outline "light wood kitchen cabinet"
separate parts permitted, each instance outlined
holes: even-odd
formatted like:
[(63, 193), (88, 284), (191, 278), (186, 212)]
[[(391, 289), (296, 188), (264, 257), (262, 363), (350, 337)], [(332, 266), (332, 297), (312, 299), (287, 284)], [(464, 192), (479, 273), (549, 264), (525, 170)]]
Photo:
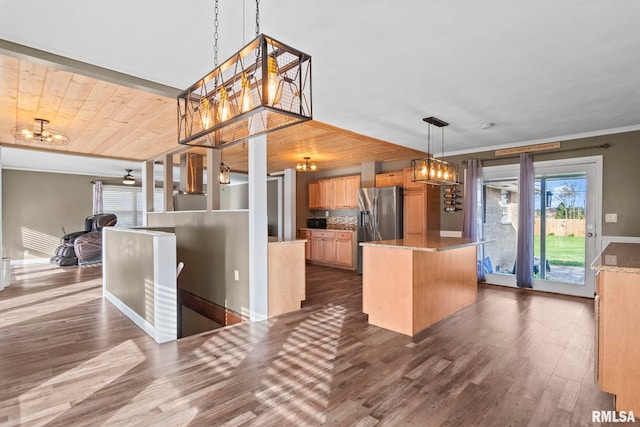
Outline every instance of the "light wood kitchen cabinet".
[(310, 182), (308, 188), (309, 203), (308, 204), (309, 210), (324, 210), (353, 209), (357, 209), (357, 191), (360, 186), (360, 175), (324, 179)]
[(310, 232), (312, 237), (311, 258), (312, 260), (327, 263), (335, 263), (336, 259), (336, 236), (335, 232), (326, 230), (327, 231), (318, 231), (314, 230)]
[(610, 243), (592, 265), (592, 268), (599, 270), (596, 277), (596, 329), (595, 356), (596, 376), (599, 388), (616, 396), (616, 411), (640, 413), (640, 370), (638, 362), (640, 353), (640, 312), (637, 305), (640, 297), (640, 245), (631, 243)]
[(336, 263), (350, 268), (354, 268), (354, 257), (355, 253), (354, 246), (354, 232), (336, 232)]
[(311, 260), (311, 231), (309, 230), (299, 230), (299, 237), (302, 239), (306, 239), (305, 246), (305, 259), (307, 260)]
[(333, 187), (333, 181), (330, 179), (324, 179), (319, 181), (318, 180), (319, 186), (320, 200), (319, 205), (319, 209), (325, 210), (329, 210), (333, 209), (334, 192)]
[(404, 186), (404, 171), (398, 171), (396, 172), (384, 173), (376, 174), (376, 187), (399, 186)]
[(356, 246), (355, 231), (346, 230), (302, 229), (299, 232), (299, 237), (307, 239), (308, 248), (305, 246), (305, 254), (309, 262), (335, 267), (344, 268), (352, 270), (356, 270)]
[(423, 183), (417, 182), (413, 182), (412, 179), (413, 174), (412, 169), (413, 168), (405, 168), (404, 171), (404, 187), (406, 192), (406, 190), (415, 189), (421, 189), (426, 185)]
[(360, 176), (351, 176), (335, 178), (332, 179), (333, 183), (334, 196), (333, 201), (333, 209), (353, 209), (357, 208), (357, 191), (360, 186)]
[(320, 185), (318, 181), (308, 183), (308, 206), (309, 210), (318, 210), (320, 207)]
[[(419, 183), (411, 183), (411, 185), (405, 184), (403, 215), (403, 220), (404, 238), (415, 236), (438, 236), (440, 232), (440, 188), (434, 185)], [(405, 178), (410, 179), (411, 173), (411, 169), (405, 169)]]

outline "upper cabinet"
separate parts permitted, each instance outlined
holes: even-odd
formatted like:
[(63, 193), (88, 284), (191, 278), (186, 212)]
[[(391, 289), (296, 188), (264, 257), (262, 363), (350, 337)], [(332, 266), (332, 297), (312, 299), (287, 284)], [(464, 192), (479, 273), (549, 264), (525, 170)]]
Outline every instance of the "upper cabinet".
[(397, 172), (393, 172), (376, 174), (376, 187), (399, 186), (404, 186), (404, 174), (402, 170)]
[(404, 192), (403, 223), (404, 238), (415, 236), (440, 236), (440, 187), (433, 185), (416, 182), (411, 182), (412, 170), (409, 168), (405, 170), (405, 188)]
[(326, 210), (353, 209), (357, 208), (357, 191), (360, 186), (360, 175), (317, 180), (309, 183), (309, 210)]
[(321, 202), (320, 199), (320, 186), (318, 181), (308, 183), (308, 206), (309, 210), (316, 210), (320, 209)]
[(333, 209), (353, 209), (357, 208), (357, 191), (360, 186), (360, 176), (356, 175), (355, 176), (351, 176), (336, 178), (332, 178), (334, 192)]
[(319, 209), (326, 210), (333, 209), (334, 199), (334, 187), (332, 179), (318, 180), (320, 192), (320, 198)]
[(425, 184), (420, 182), (416, 182), (412, 181), (413, 173), (413, 172), (412, 168), (408, 168), (404, 169), (404, 183), (405, 191), (411, 189), (421, 190), (425, 188)]

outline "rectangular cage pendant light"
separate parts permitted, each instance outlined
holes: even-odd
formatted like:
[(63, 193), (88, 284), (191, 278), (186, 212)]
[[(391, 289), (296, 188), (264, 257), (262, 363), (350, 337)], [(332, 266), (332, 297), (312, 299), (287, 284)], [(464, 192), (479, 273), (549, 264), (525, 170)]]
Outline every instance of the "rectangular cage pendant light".
[[(428, 125), (428, 138), (427, 157), (419, 159), (415, 159), (411, 161), (412, 176), (411, 177), (413, 182), (418, 182), (435, 185), (454, 185), (458, 184), (458, 165), (444, 160), (444, 128), (449, 124), (435, 117), (428, 117), (423, 119)], [(442, 159), (438, 159), (434, 158), (431, 152), (431, 127), (432, 125), (442, 129)]]
[(264, 134), (312, 119), (311, 84), (311, 56), (281, 43), (266, 35), (261, 34), (233, 56), (178, 95), (178, 143), (213, 148), (222, 148), (258, 135)]

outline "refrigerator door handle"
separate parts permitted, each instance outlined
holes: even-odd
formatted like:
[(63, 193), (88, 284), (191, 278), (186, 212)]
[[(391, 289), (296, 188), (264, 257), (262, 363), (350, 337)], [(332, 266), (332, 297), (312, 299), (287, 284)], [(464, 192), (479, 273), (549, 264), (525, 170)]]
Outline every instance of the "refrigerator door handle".
[(373, 226), (374, 236), (375, 240), (381, 240), (380, 230), (379, 217), (379, 210), (378, 195), (376, 194), (373, 198)]

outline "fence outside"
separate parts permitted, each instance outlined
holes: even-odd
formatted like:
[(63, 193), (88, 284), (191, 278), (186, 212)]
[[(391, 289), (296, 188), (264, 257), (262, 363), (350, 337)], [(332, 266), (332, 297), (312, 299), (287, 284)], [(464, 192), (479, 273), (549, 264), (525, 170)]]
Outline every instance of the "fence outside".
[[(586, 219), (566, 219), (546, 218), (546, 235), (567, 236), (585, 237), (586, 223)], [(540, 233), (540, 219), (535, 217), (534, 224), (534, 234), (539, 235)]]

